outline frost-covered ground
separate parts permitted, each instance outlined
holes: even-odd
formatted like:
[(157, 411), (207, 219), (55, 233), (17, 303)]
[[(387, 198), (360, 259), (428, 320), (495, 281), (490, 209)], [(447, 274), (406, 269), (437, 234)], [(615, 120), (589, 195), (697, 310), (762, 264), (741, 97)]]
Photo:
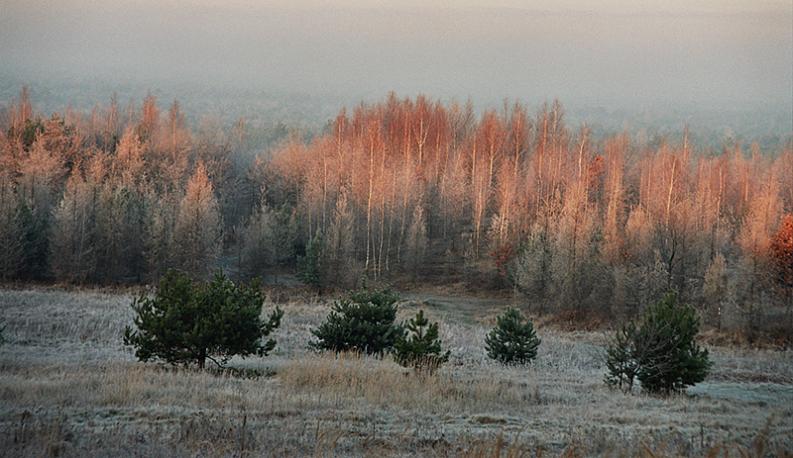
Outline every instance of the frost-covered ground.
[(543, 341), (537, 361), (527, 368), (505, 368), (486, 359), (483, 338), (504, 300), (450, 299), (413, 292), (399, 313), (405, 318), (422, 305), (441, 325), (442, 339), (453, 355), (448, 365), (433, 377), (417, 377), (388, 360), (316, 355), (305, 349), (312, 329), (326, 315), (329, 305), (294, 299), (281, 305), (287, 314), (277, 334), (278, 348), (270, 357), (231, 361), (234, 367), (256, 369), (260, 377), (235, 377), (138, 363), (121, 344), (120, 332), (131, 322), (130, 295), (44, 289), (0, 291), (0, 320), (6, 323), (6, 344), (0, 348), (0, 454), (11, 456), (65, 455), (70, 456), (197, 456), (217, 455), (238, 456), (370, 455), (491, 456), (500, 449), (503, 456), (535, 455), (541, 449), (554, 456), (566, 451), (574, 456), (602, 455), (618, 450), (629, 455), (701, 455), (717, 445), (755, 454), (764, 444), (766, 454), (793, 450), (793, 352), (723, 348), (711, 348), (715, 366), (710, 378), (684, 395), (662, 398), (611, 391), (603, 384), (603, 333), (565, 333), (539, 327)]

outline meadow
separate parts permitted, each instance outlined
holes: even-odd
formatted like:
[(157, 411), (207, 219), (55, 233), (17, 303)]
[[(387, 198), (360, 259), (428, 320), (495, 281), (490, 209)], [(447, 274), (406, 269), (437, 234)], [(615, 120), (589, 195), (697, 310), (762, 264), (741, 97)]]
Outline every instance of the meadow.
[(37, 288), (0, 290), (0, 318), (5, 324), (6, 343), (0, 349), (0, 455), (8, 456), (576, 456), (789, 456), (793, 447), (793, 351), (707, 345), (715, 365), (706, 381), (677, 396), (658, 397), (609, 389), (603, 382), (606, 331), (567, 331), (539, 321), (536, 328), (542, 340), (537, 359), (527, 367), (504, 367), (486, 358), (483, 341), (496, 316), (511, 299), (455, 296), (443, 291), (414, 291), (403, 295), (399, 315), (404, 319), (422, 307), (433, 320), (438, 320), (444, 347), (452, 351), (450, 362), (433, 375), (417, 375), (386, 358), (318, 354), (306, 348), (313, 329), (329, 311), (330, 299), (283, 291), (270, 293), (263, 311), (271, 311), (277, 301), (286, 316), (274, 336), (279, 344), (270, 356), (231, 360), (229, 371), (180, 369), (136, 361), (130, 349), (122, 346), (121, 333), (132, 322), (131, 291)]

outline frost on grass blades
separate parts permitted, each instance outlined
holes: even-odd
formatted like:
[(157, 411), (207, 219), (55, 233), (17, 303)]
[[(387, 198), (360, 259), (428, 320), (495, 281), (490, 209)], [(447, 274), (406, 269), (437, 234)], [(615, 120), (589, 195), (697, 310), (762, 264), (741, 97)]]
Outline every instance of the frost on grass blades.
[(117, 2), (0, 0), (0, 456), (136, 456), (157, 457), (352, 456), (512, 457), (523, 456), (791, 456), (793, 441), (793, 3), (777, 0), (608, 1), (416, 0), (386, 2), (147, 0)]
[[(477, 297), (447, 296), (445, 302), (460, 310), (478, 304), (473, 318), (412, 301), (400, 302), (397, 321), (411, 319), (422, 308), (428, 320), (439, 323), (438, 333), (444, 349), (451, 350), (449, 361), (432, 374), (413, 374), (388, 356), (327, 352), (319, 353), (306, 347), (314, 329), (325, 321), (327, 304), (305, 297), (278, 301), (285, 317), (271, 335), (278, 343), (267, 357), (230, 358), (227, 365), (239, 371), (225, 372), (171, 369), (169, 365), (139, 362), (119, 338), (126, 326), (133, 326), (132, 295), (89, 290), (7, 289), (0, 292), (0, 310), (6, 325), (6, 344), (0, 347), (0, 401), (6, 410), (0, 422), (1, 448), (16, 456), (40, 456), (42, 447), (56, 447), (66, 456), (119, 453), (135, 449), (155, 456), (234, 455), (243, 447), (251, 454), (306, 455), (317, 453), (364, 456), (376, 445), (381, 454), (460, 455), (498, 447), (557, 455), (575, 449), (581, 457), (621, 452), (700, 456), (724, 446), (734, 455), (763, 443), (769, 454), (791, 449), (789, 420), (793, 403), (793, 369), (790, 351), (707, 345), (713, 366), (706, 379), (685, 394), (659, 397), (637, 393), (626, 395), (603, 384), (605, 350), (610, 332), (565, 331), (537, 324), (543, 340), (531, 365), (503, 365), (489, 358), (484, 342), (502, 308), (480, 306)], [(269, 312), (276, 307), (266, 296), (263, 308)]]

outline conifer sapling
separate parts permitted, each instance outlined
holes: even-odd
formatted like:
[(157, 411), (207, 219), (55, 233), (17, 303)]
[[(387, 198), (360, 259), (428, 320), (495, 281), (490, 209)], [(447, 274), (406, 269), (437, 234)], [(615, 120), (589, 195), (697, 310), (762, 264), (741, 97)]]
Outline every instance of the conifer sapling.
[(318, 339), (310, 343), (311, 347), (318, 350), (329, 350), (337, 352), (349, 351), (380, 355), (391, 350), (400, 330), (395, 324), (398, 296), (387, 289), (378, 291), (363, 290), (350, 294), (348, 298), (336, 301), (325, 322), (311, 332)]
[(510, 308), (497, 318), (497, 324), (485, 338), (486, 348), (489, 357), (504, 364), (526, 364), (535, 358), (537, 354), (537, 349), (541, 341), (537, 336), (531, 321), (524, 318), (520, 311), (514, 308)]
[(402, 324), (403, 331), (397, 339), (394, 345), (394, 358), (401, 365), (405, 367), (412, 367), (418, 371), (425, 371), (432, 373), (449, 359), (450, 351), (443, 352), (438, 334), (438, 322), (431, 323), (424, 315), (423, 310), (420, 310), (415, 317)]
[(666, 393), (683, 391), (687, 387), (703, 381), (707, 375), (711, 366), (707, 350), (700, 348), (695, 339), (699, 329), (699, 320), (694, 309), (690, 306), (678, 303), (675, 294), (671, 293), (649, 308), (637, 324), (630, 324), (621, 328), (613, 338), (607, 350), (606, 360), (607, 370), (606, 381), (609, 385), (624, 387), (628, 389), (632, 386), (634, 377), (638, 379), (643, 390), (653, 393)]
[(261, 316), (263, 298), (257, 283), (246, 285), (237, 285), (222, 274), (217, 274), (212, 281), (195, 283), (185, 274), (169, 271), (161, 281), (155, 295), (151, 297), (144, 294), (134, 300), (132, 304), (135, 328), (126, 327), (123, 338), (125, 345), (135, 346), (135, 356), (142, 361), (160, 359), (172, 364), (195, 364), (202, 369), (207, 358), (222, 368), (232, 356), (267, 355), (275, 346), (275, 340), (267, 338), (280, 324), (283, 313), (278, 307), (265, 321)]

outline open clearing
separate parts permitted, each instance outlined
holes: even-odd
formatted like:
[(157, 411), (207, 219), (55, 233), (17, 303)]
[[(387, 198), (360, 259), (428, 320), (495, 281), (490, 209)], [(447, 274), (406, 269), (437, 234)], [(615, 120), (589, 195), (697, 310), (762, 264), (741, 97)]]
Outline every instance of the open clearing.
[(311, 331), (327, 314), (329, 305), (293, 301), (281, 304), (286, 316), (275, 336), (279, 344), (272, 356), (231, 361), (235, 368), (250, 369), (237, 376), (173, 369), (155, 364), (139, 364), (121, 342), (121, 331), (131, 322), (130, 295), (42, 289), (0, 291), (0, 319), (5, 322), (7, 343), (0, 348), (0, 454), (8, 456), (64, 455), (69, 456), (263, 456), (347, 455), (358, 456), (490, 456), (500, 448), (504, 456), (568, 453), (575, 456), (655, 454), (659, 456), (700, 455), (722, 443), (736, 455), (765, 443), (768, 455), (793, 450), (793, 351), (710, 348), (715, 367), (708, 379), (685, 395), (659, 398), (610, 390), (603, 384), (603, 332), (570, 333), (538, 328), (542, 343), (536, 363), (526, 368), (504, 368), (487, 359), (483, 346), (484, 337), (505, 300), (474, 299), (455, 313), (455, 304), (466, 299), (411, 293), (399, 312), (404, 318), (423, 304), (432, 319), (440, 319), (443, 345), (453, 351), (449, 364), (433, 377), (417, 377), (389, 360), (313, 354), (305, 348)]

